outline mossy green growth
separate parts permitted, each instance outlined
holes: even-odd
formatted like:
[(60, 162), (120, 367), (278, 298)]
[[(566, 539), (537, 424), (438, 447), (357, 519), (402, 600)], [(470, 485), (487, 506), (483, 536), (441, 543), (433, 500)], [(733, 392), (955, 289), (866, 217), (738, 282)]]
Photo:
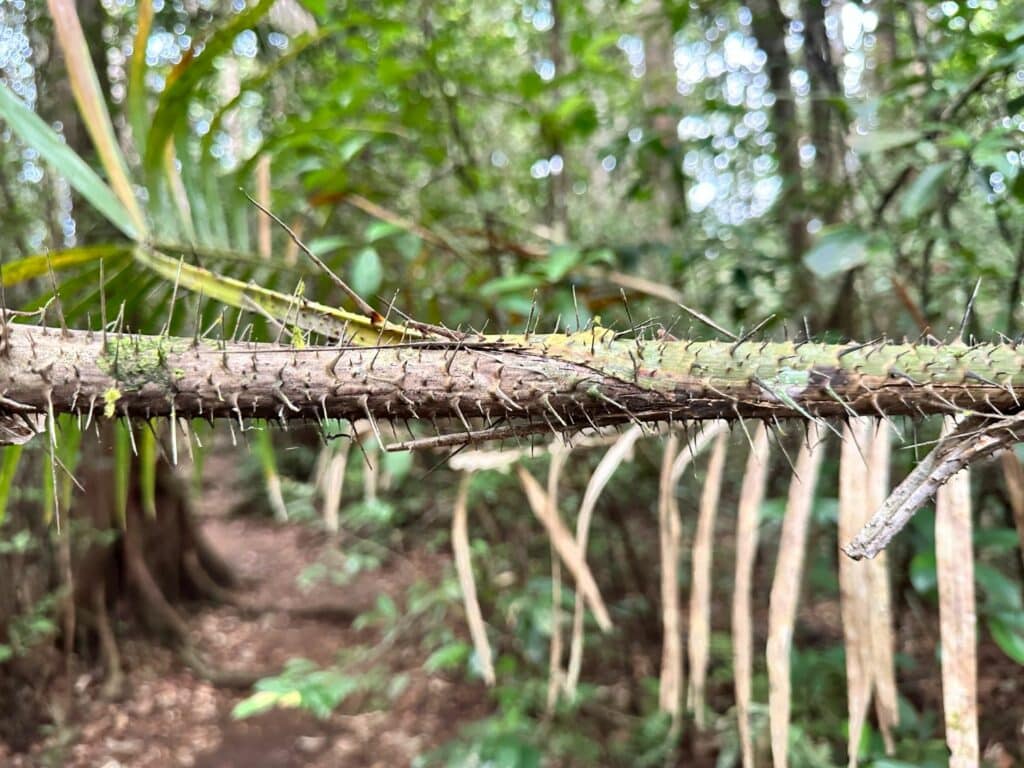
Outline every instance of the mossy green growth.
[(170, 385), (175, 377), (183, 375), (183, 369), (171, 369), (167, 364), (168, 355), (174, 354), (184, 351), (187, 341), (160, 336), (152, 337), (135, 335), (130, 337), (115, 338), (110, 341), (107, 351), (99, 358), (98, 365), (105, 373), (114, 378), (126, 389), (138, 389), (150, 382), (164, 387)]

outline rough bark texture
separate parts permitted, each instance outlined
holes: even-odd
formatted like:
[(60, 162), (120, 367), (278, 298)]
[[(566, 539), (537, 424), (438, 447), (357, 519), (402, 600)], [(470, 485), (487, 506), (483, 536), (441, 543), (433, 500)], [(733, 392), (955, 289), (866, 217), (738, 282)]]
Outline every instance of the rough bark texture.
[(597, 328), (573, 334), (418, 343), (374, 348), (348, 347), (291, 348), (264, 344), (200, 342), (185, 338), (108, 334), (105, 347), (101, 334), (9, 324), (3, 332), (0, 360), (0, 414), (11, 416), (55, 412), (134, 417), (322, 419), (453, 419), (461, 426), (443, 442), (459, 443), (541, 431), (571, 431), (602, 424), (744, 417), (763, 419), (861, 414), (918, 415), (969, 410), (1007, 413), (1020, 410), (1019, 396), (1024, 394), (1024, 356), (1012, 345), (823, 344), (779, 342), (662, 342), (616, 339), (613, 331)]

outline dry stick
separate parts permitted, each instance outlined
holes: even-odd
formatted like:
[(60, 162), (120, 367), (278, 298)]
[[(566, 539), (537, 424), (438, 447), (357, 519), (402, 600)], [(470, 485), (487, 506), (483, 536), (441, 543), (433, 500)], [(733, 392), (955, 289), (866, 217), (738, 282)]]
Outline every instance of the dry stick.
[[(970, 487), (970, 471), (961, 471), (938, 490), (936, 502), (936, 568), (938, 577), (943, 703), (950, 768), (965, 768), (979, 765), (977, 701), (976, 623)], [(952, 431), (956, 424), (952, 418), (946, 418), (945, 432)]]
[[(868, 566), (872, 656), (871, 668), (875, 693), (875, 710), (887, 754), (893, 754), (895, 748), (893, 729), (899, 724), (898, 695), (895, 674), (894, 648), (895, 644), (891, 596), (886, 552), (881, 552)], [(875, 421), (874, 433), (868, 448), (868, 477), (869, 509), (880, 508), (889, 492), (890, 428), (886, 420)]]
[[(616, 469), (629, 457), (636, 442), (644, 434), (641, 427), (634, 425), (621, 435), (601, 460), (588, 482), (579, 510), (576, 527), (576, 543), (581, 553), (586, 553), (590, 526), (597, 501)], [(565, 689), (567, 695), (570, 699), (574, 697), (580, 674), (584, 643), (584, 606), (582, 600), (575, 600), (569, 659), (566, 676)]]
[(242, 189), (242, 193), (250, 202), (281, 227), (298, 247), (313, 261), (315, 265), (328, 275), (332, 282), (350, 298), (361, 313), (370, 318), (380, 317), (367, 302), (328, 267), (328, 265), (306, 246), (286, 223)]
[(769, 449), (768, 432), (764, 422), (759, 422), (752, 440), (752, 449), (747, 461), (740, 495), (737, 519), (735, 580), (732, 609), (733, 657), (737, 713), (743, 768), (754, 768), (753, 743), (749, 718), (752, 693), (752, 668), (753, 664), (751, 602), (753, 569), (757, 550), (759, 513), (765, 491), (769, 461)]
[(496, 682), (492, 653), (477, 595), (472, 569), (468, 531), (468, 493), (472, 472), (462, 472), (460, 480), (452, 520), (452, 543), (457, 575), (463, 595), (467, 622), (484, 681), (489, 686), (494, 686)]
[(659, 710), (671, 714), (673, 727), (678, 721), (683, 680), (680, 622), (678, 566), (681, 534), (678, 507), (674, 499), (674, 487), (671, 481), (671, 470), (679, 447), (679, 437), (673, 433), (665, 440), (659, 482), (658, 511), (658, 525), (660, 558), (663, 644), (659, 688)]
[(698, 729), (704, 729), (706, 721), (705, 688), (709, 658), (711, 578), (714, 530), (729, 438), (728, 432), (723, 431), (717, 438), (713, 447), (700, 500), (699, 511), (692, 556), (692, 571), (689, 620), (688, 652), (691, 672), (688, 705), (689, 709), (695, 713), (695, 719)]
[[(339, 513), (349, 450), (351, 446), (351, 440), (341, 440), (338, 446), (327, 446), (322, 449), (329, 457), (326, 469), (322, 476), (321, 484), (323, 496), (322, 516), (324, 521), (325, 529), (332, 534), (337, 533), (339, 529)], [(359, 436), (353, 436), (354, 441)]]
[[(563, 675), (561, 664), (563, 652), (562, 613), (562, 583), (561, 566), (552, 540), (551, 549), (552, 592), (552, 623), (549, 650), (549, 682), (546, 701), (546, 713), (552, 713), (563, 685)], [(571, 449), (555, 442), (551, 445), (546, 494), (546, 506), (549, 519), (558, 518), (558, 484), (562, 469)]]
[(576, 543), (571, 533), (557, 514), (552, 514), (546, 499), (546, 494), (534, 477), (523, 466), (517, 466), (516, 470), (532, 511), (545, 528), (557, 553), (575, 580), (577, 587), (590, 607), (602, 631), (607, 632), (612, 628), (611, 620), (592, 573)]
[(666, 453), (675, 454), (670, 466), (663, 465), (659, 486), (659, 535), (661, 546), (661, 586), (663, 617), (663, 646), (662, 669), (659, 703), (662, 709), (672, 715), (672, 736), (678, 731), (682, 705), (682, 694), (684, 690), (682, 637), (678, 574), (681, 532), (681, 521), (675, 491), (683, 473), (697, 455), (715, 438), (726, 431), (725, 422), (716, 422), (706, 426), (678, 452), (671, 440), (666, 443)]
[[(848, 764), (852, 767), (857, 765), (857, 754), (870, 700), (872, 681), (871, 671), (872, 655), (868, 576), (865, 564), (840, 556), (839, 563), (840, 604), (844, 635), (849, 726), (848, 741)], [(868, 510), (865, 500), (868, 496), (867, 469), (860, 446), (866, 445), (871, 419), (860, 417), (849, 421), (844, 428), (840, 462), (838, 530), (840, 543), (863, 525)]]
[(800, 449), (796, 463), (796, 471), (790, 482), (786, 509), (780, 537), (779, 549), (769, 602), (769, 623), (766, 655), (769, 683), (769, 714), (772, 756), (774, 768), (785, 768), (788, 764), (788, 746), (791, 705), (790, 656), (804, 563), (808, 531), (815, 490), (825, 445), (825, 434), (819, 425), (810, 423), (807, 436)]

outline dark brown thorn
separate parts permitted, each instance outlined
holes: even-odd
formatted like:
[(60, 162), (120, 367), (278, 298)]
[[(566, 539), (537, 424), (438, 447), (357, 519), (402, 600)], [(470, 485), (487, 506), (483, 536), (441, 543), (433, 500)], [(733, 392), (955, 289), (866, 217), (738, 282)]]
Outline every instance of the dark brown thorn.
[(571, 288), (575, 313), (576, 325), (575, 333), (578, 333), (581, 329), (581, 325), (578, 302), (577, 297), (575, 285), (574, 283)]
[(722, 327), (716, 323), (709, 317), (698, 311), (690, 308), (680, 303), (678, 306), (696, 319), (718, 332), (730, 338), (734, 341), (738, 340), (738, 336)]
[(525, 341), (529, 342), (530, 333), (530, 329), (537, 306), (537, 289), (534, 289), (530, 311), (525, 325), (524, 334)]
[[(377, 337), (375, 344), (377, 348), (368, 366), (371, 371), (373, 369), (381, 348), (381, 342), (396, 300), (398, 295), (398, 290), (396, 289), (388, 306)], [(403, 340), (404, 338), (404, 329), (403, 331)]]
[(980, 288), (981, 278), (979, 277), (975, 284), (974, 288), (966, 306), (958, 331), (956, 339), (957, 342), (963, 342), (963, 336), (976, 298)]
[(734, 403), (733, 406), (733, 410), (741, 426), (741, 428), (748, 442), (751, 451), (755, 450), (752, 438), (746, 426), (745, 421), (738, 407), (738, 404)]
[(776, 317), (775, 312), (765, 318), (748, 331), (740, 335), (730, 349), (730, 356), (733, 356), (741, 344), (748, 340), (768, 323)]
[(632, 316), (629, 306), (627, 297), (624, 288), (620, 288), (620, 295), (622, 299), (627, 317), (635, 343), (639, 351), (641, 347), (641, 342), (638, 331)]
[(239, 188), (249, 201), (271, 219), (286, 232), (298, 248), (312, 260), (316, 266), (326, 273), (335, 285), (343, 291), (356, 305), (361, 312), (371, 319), (377, 314), (367, 302), (352, 289), (336, 274), (314, 253), (306, 246), (290, 227), (277, 216), (253, 198), (248, 193), (244, 188)]
[(47, 269), (54, 296), (58, 319), (61, 329), (61, 334), (63, 338), (67, 338), (69, 334), (66, 323), (56, 279), (51, 260), (50, 252), (46, 251), (46, 257)]
[(796, 467), (791, 457), (786, 450), (782, 438), (786, 435), (777, 417), (773, 413), (772, 418), (774, 425), (768, 429), (774, 435), (777, 447), (785, 458), (792, 471), (793, 476), (800, 482), (802, 481), (797, 472)]
[(175, 280), (172, 289), (172, 293), (169, 306), (168, 315), (163, 328), (161, 332), (161, 336), (165, 336), (169, 335), (174, 313), (180, 281), (180, 278), (184, 260), (183, 255), (179, 259)]

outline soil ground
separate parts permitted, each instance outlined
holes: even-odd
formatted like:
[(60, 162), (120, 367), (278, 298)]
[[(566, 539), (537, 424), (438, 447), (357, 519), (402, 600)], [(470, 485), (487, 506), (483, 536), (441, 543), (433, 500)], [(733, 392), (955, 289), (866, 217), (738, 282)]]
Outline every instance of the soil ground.
[[(402, 694), (385, 709), (355, 713), (337, 712), (323, 721), (302, 710), (276, 709), (241, 721), (231, 718), (231, 709), (252, 691), (218, 688), (191, 673), (172, 652), (130, 632), (120, 641), (126, 675), (125, 698), (114, 703), (101, 699), (102, 669), (79, 669), (74, 681), (70, 717), (53, 712), (57, 726), (29, 754), (11, 755), (0, 743), (0, 765), (12, 768), (119, 768), (166, 768), (173, 765), (200, 768), (296, 768), (334, 768), (407, 765), (416, 756), (455, 736), (460, 726), (489, 712), (488, 695), (482, 684), (449, 681), (423, 671), (424, 652), (415, 644), (398, 646), (387, 654), (388, 667), (406, 672), (410, 681)], [(305, 524), (282, 524), (251, 516), (227, 517), (222, 510), (232, 509), (237, 501), (229, 484), (235, 473), (228, 467), (209, 467), (211, 482), (198, 499), (198, 514), (204, 534), (245, 584), (240, 593), (247, 605), (268, 606), (256, 615), (230, 606), (193, 606), (185, 611), (198, 649), (218, 668), (277, 674), (288, 659), (302, 657), (324, 666), (334, 661), (339, 650), (356, 643), (374, 643), (374, 631), (353, 629), (351, 618), (373, 607), (379, 595), (389, 595), (400, 607), (407, 589), (417, 580), (436, 578), (445, 566), (446, 555), (393, 556), (377, 570), (363, 573), (342, 587), (323, 580), (308, 588), (300, 587), (298, 576), (332, 543)]]

